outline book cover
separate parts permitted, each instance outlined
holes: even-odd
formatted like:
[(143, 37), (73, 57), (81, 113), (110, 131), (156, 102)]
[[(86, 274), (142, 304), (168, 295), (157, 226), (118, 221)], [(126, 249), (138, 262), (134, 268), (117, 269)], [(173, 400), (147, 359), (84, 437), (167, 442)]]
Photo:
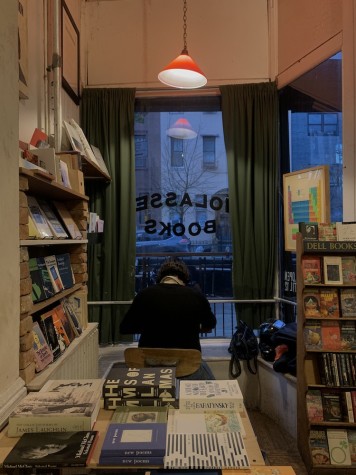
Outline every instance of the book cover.
[(96, 402), (97, 399), (101, 397), (103, 383), (103, 379), (99, 378), (90, 378), (86, 379), (68, 379), (48, 380), (40, 390), (40, 392), (53, 392), (70, 393), (74, 389), (77, 391), (81, 390), (83, 395), (85, 399)]
[(328, 223), (318, 223), (318, 240), (321, 241), (336, 241), (337, 239), (336, 222), (330, 222)]
[(348, 438), (346, 429), (333, 429), (327, 428), (327, 435), (331, 465), (351, 465), (351, 459)]
[(230, 432), (241, 432), (242, 436), (245, 437), (246, 433), (239, 413), (235, 411), (218, 411), (204, 411), (193, 413), (182, 412), (178, 409), (170, 409), (168, 413), (167, 433), (184, 434), (190, 433), (199, 434)]
[(306, 403), (308, 418), (311, 423), (321, 422), (324, 420), (323, 415), (323, 406), (322, 401), (321, 390), (315, 389), (309, 389), (306, 394)]
[(311, 291), (304, 291), (303, 294), (303, 302), (304, 314), (305, 318), (319, 318), (321, 317), (320, 308), (320, 293), (318, 289), (315, 289)]
[(60, 320), (61, 323), (66, 336), (69, 342), (67, 346), (74, 340), (76, 336), (71, 325), (67, 315), (62, 304), (61, 303), (54, 308), (56, 316), (56, 318)]
[(347, 434), (349, 445), (350, 456), (352, 465), (356, 465), (356, 430), (348, 429), (347, 432)]
[(356, 332), (355, 321), (353, 320), (345, 320), (347, 321), (340, 320), (341, 347), (342, 350), (347, 351), (352, 350), (356, 350)]
[(355, 242), (356, 240), (356, 223), (354, 222), (337, 222), (336, 224), (337, 238), (338, 241), (351, 241)]
[(88, 431), (67, 432), (37, 433), (27, 433), (22, 435), (3, 462), (3, 467), (7, 469), (46, 468), (77, 467), (85, 467), (91, 455), (98, 437), (99, 433), (96, 431)]
[(341, 256), (329, 256), (325, 255), (323, 258), (324, 282), (326, 284), (332, 284), (339, 285), (343, 284), (342, 267), (342, 261)]
[(65, 203), (58, 201), (53, 201), (53, 204), (64, 224), (69, 234), (72, 239), (82, 239), (82, 235), (77, 225), (74, 220), (65, 204)]
[(356, 317), (356, 288), (341, 288), (340, 291), (340, 299), (341, 313), (342, 317)]
[(334, 318), (340, 318), (340, 313), (339, 296), (337, 288), (324, 288), (320, 290), (320, 309), (321, 317)]
[(166, 407), (179, 408), (179, 400), (174, 398), (149, 398), (127, 399), (123, 399), (120, 397), (106, 397), (104, 400), (104, 409), (110, 410), (114, 410), (118, 408), (125, 407), (161, 407)]
[(314, 430), (310, 430), (309, 437), (309, 444), (312, 460), (314, 465), (330, 465), (330, 459), (328, 443), (326, 432), (326, 430), (322, 429), (318, 429)]
[(179, 386), (179, 408), (181, 412), (196, 412), (203, 411), (230, 410), (241, 411), (243, 408), (243, 396), (237, 380), (181, 380)]
[(69, 346), (71, 342), (64, 328), (61, 320), (56, 310), (57, 309), (53, 309), (52, 314), (53, 323), (56, 330), (57, 335), (61, 349), (62, 352)]
[(42, 211), (35, 197), (29, 195), (27, 196), (29, 212), (38, 231), (41, 239), (53, 239), (53, 234), (48, 224), (46, 217)]
[(237, 469), (248, 468), (250, 464), (241, 432), (214, 432), (216, 433), (197, 434), (191, 433), (183, 434), (167, 433), (167, 447), (164, 465), (166, 469), (184, 468), (197, 469)]
[(163, 466), (164, 462), (164, 456), (158, 457), (151, 456), (141, 457), (129, 457), (109, 456), (105, 457), (103, 456), (99, 456), (99, 465), (105, 466), (134, 466), (138, 467), (151, 466)]
[(84, 288), (78, 290), (66, 297), (66, 298), (72, 307), (79, 322), (82, 329), (86, 329), (88, 324), (88, 317), (87, 294), (87, 290)]
[(356, 282), (356, 257), (354, 256), (341, 256), (342, 270), (343, 283), (346, 284), (355, 284)]
[(303, 240), (313, 241), (317, 241), (318, 239), (318, 223), (314, 222), (299, 222), (298, 224), (299, 228), (299, 232), (302, 234)]
[(351, 392), (349, 391), (342, 391), (340, 395), (342, 405), (343, 413), (343, 420), (346, 422), (351, 422), (351, 423), (355, 422), (355, 417), (354, 417), (352, 401)]
[(321, 258), (317, 256), (303, 256), (301, 262), (301, 267), (303, 278), (304, 284), (320, 284), (322, 281), (322, 277)]
[(167, 423), (168, 413), (168, 406), (154, 407), (145, 406), (140, 408), (125, 406), (115, 410), (111, 419), (110, 423), (153, 423), (158, 422)]
[(75, 336), (79, 336), (82, 332), (82, 328), (78, 318), (72, 304), (69, 302), (68, 298), (65, 298), (60, 301), (63, 307), (69, 321), (75, 334)]
[(340, 396), (340, 391), (332, 389), (328, 389), (324, 388), (321, 392), (323, 412), (323, 420), (331, 422), (341, 422), (343, 418), (342, 417), (342, 408)]
[(38, 269), (40, 272), (42, 280), (43, 287), (46, 297), (47, 298), (51, 297), (55, 295), (55, 291), (52, 284), (47, 267), (45, 262), (44, 257), (36, 257), (37, 265)]
[(100, 457), (117, 456), (164, 456), (166, 451), (166, 445), (167, 423), (160, 423), (144, 423), (140, 424), (124, 423), (113, 423), (109, 424), (102, 446)]
[(103, 398), (119, 397), (124, 399), (151, 398), (168, 398), (176, 398), (176, 380), (174, 367), (126, 368), (120, 363), (114, 363), (107, 373), (103, 388)]
[(322, 349), (326, 351), (336, 351), (341, 349), (341, 334), (340, 330), (339, 321), (327, 320), (321, 320), (321, 329), (322, 345)]
[(68, 289), (72, 287), (75, 283), (74, 277), (71, 264), (70, 253), (64, 253), (62, 254), (56, 254), (55, 256), (59, 275), (63, 284), (64, 289)]
[(304, 327), (304, 336), (305, 346), (306, 350), (318, 350), (322, 349), (321, 323), (320, 320), (306, 320)]
[(67, 233), (49, 204), (44, 200), (38, 200), (39, 206), (46, 218), (53, 235), (57, 239), (64, 239), (69, 237)]
[(35, 321), (32, 328), (34, 340), (33, 342), (33, 346), (35, 357), (35, 366), (36, 372), (40, 372), (51, 363), (53, 362), (53, 355), (51, 350), (39, 325), (38, 322)]
[(42, 277), (42, 273), (38, 265), (36, 256), (29, 259), (29, 270), (32, 283), (32, 287), (31, 298), (34, 303), (44, 300), (47, 298), (43, 283)]
[(39, 323), (42, 330), (44, 334), (48, 344), (52, 352), (54, 360), (58, 358), (65, 349), (65, 345), (62, 341), (57, 332), (53, 319), (54, 309), (49, 310), (40, 316), (40, 320)]
[(56, 294), (57, 293), (61, 291), (64, 290), (64, 286), (58, 271), (57, 263), (55, 255), (48, 255), (50, 256), (45, 256), (44, 259), (48, 272), (50, 278), (54, 289)]

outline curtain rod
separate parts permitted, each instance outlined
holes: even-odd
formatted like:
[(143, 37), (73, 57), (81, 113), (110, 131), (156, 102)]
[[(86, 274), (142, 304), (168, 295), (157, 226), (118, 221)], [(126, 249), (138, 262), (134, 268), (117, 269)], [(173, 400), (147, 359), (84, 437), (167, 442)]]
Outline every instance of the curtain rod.
[(190, 90), (165, 89), (136, 89), (136, 97), (139, 98), (178, 97), (183, 97), (206, 96), (220, 96), (220, 89), (217, 87), (208, 87), (210, 88), (205, 88)]

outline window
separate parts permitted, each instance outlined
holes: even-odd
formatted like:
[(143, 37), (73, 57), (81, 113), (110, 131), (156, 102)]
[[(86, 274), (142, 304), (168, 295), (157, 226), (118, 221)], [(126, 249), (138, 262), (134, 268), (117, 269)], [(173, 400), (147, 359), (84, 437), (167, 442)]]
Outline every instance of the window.
[(141, 168), (146, 168), (147, 164), (148, 151), (147, 136), (145, 135), (139, 134), (135, 134), (135, 167), (136, 169)]
[(183, 140), (181, 139), (171, 138), (171, 166), (174, 167), (183, 167), (184, 160), (183, 155)]
[(203, 141), (203, 164), (204, 168), (211, 168), (215, 167), (216, 163), (215, 164), (216, 159), (215, 152), (215, 145), (216, 137), (212, 136), (204, 136), (202, 137)]
[(339, 136), (338, 115), (335, 113), (308, 113), (308, 136)]

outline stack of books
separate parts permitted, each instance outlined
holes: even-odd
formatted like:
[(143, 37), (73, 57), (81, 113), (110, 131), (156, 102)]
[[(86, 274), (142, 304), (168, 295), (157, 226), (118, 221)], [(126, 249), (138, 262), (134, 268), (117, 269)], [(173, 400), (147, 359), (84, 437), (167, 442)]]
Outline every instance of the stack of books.
[(105, 409), (113, 410), (121, 406), (151, 406), (155, 407), (166, 406), (178, 407), (176, 371), (174, 367), (127, 368), (123, 363), (113, 363), (105, 377), (103, 387), (103, 400)]

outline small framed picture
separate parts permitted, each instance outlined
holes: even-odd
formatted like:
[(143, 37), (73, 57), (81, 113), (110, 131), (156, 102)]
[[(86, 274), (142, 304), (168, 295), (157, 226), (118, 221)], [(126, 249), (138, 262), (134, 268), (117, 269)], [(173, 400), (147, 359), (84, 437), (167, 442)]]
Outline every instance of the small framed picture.
[(324, 283), (327, 284), (339, 284), (337, 285), (343, 284), (342, 265), (342, 260), (341, 256), (324, 256), (323, 260), (324, 274)]

